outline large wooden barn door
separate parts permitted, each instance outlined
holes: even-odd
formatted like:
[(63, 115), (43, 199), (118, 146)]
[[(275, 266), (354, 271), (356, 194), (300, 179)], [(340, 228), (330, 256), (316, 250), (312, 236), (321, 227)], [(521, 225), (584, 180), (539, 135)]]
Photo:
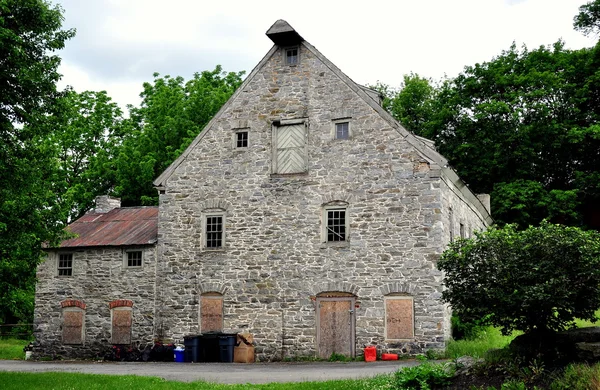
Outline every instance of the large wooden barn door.
[(354, 356), (355, 343), (354, 338), (354, 330), (355, 318), (354, 311), (355, 301), (354, 297), (317, 297), (317, 332), (318, 354), (319, 358), (329, 358), (334, 353), (352, 357)]

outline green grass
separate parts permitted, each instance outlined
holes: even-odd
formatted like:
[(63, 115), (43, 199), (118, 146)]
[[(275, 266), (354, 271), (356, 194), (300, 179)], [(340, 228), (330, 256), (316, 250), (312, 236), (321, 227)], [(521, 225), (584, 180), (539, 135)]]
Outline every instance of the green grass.
[[(575, 320), (577, 328), (581, 328), (595, 326), (600, 326), (600, 321), (598, 321), (595, 323), (590, 322), (592, 321), (586, 321), (578, 319)], [(600, 320), (600, 310), (597, 310), (595, 314), (597, 319), (599, 319)]]
[(20, 360), (24, 359), (25, 355), (22, 348), (30, 342), (28, 340), (12, 339), (0, 339), (0, 360)]
[(445, 357), (452, 359), (463, 356), (483, 357), (488, 350), (493, 349), (503, 348), (509, 344), (519, 333), (516, 332), (509, 336), (503, 336), (498, 328), (488, 327), (475, 338), (471, 340), (452, 340), (448, 342)]
[(192, 389), (197, 390), (238, 390), (242, 389), (271, 390), (286, 390), (290, 389), (307, 390), (365, 390), (369, 389), (376, 390), (391, 389), (393, 375), (381, 375), (366, 379), (317, 382), (283, 383), (230, 385), (201, 382), (185, 383), (165, 380), (155, 377), (103, 375), (68, 373), (38, 373), (0, 372), (0, 386), (3, 390), (42, 389), (65, 390), (79, 389), (92, 390), (109, 389), (182, 390)]

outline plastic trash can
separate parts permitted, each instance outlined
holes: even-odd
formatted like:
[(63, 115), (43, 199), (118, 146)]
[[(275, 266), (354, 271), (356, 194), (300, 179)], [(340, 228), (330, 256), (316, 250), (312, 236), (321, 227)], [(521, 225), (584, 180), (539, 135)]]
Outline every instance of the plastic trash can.
[(200, 362), (200, 336), (190, 335), (192, 336), (184, 336), (184, 344), (185, 348), (184, 359), (185, 362)]
[(175, 348), (174, 351), (174, 361), (179, 363), (183, 363), (184, 361), (184, 354), (185, 350), (181, 348)]
[(222, 335), (218, 337), (219, 341), (219, 357), (221, 362), (232, 363), (234, 358), (234, 349), (236, 342), (236, 335)]
[(199, 345), (198, 362), (219, 362), (219, 341), (218, 336), (222, 334), (219, 332), (208, 332), (198, 336)]

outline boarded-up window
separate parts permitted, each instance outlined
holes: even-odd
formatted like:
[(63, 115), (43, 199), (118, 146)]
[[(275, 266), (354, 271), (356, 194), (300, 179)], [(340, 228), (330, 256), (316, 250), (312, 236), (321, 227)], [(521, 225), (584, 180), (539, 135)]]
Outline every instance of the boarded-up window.
[(76, 307), (69, 307), (63, 309), (63, 329), (62, 335), (64, 344), (83, 344), (84, 332), (84, 310)]
[(201, 327), (201, 333), (216, 331), (222, 331), (223, 327), (223, 297), (219, 294), (207, 294), (202, 296), (201, 297), (201, 307), (200, 309), (201, 313), (200, 317)]
[(390, 339), (394, 340), (399, 339), (410, 339), (414, 337), (414, 326), (413, 303), (412, 297), (404, 296), (390, 296), (385, 298), (386, 320), (386, 339)]
[(308, 171), (307, 146), (307, 129), (305, 123), (274, 126), (273, 131), (273, 173), (282, 174), (302, 173)]
[(112, 309), (112, 344), (130, 344), (131, 342), (132, 311), (130, 307), (120, 307)]

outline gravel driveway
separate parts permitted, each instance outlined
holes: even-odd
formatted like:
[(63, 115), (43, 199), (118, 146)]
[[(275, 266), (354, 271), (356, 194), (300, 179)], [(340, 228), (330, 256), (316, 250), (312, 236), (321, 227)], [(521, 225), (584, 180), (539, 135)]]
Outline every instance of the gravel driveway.
[(401, 361), (393, 361), (333, 363), (325, 362), (299, 363), (259, 363), (249, 364), (227, 363), (156, 363), (110, 362), (64, 362), (0, 361), (0, 371), (45, 372), (70, 372), (98, 374), (157, 376), (169, 380), (188, 382), (200, 380), (222, 383), (254, 383), (316, 381), (361, 378), (384, 373), (391, 373), (402, 367), (413, 366), (420, 364), (414, 360), (405, 360)]

